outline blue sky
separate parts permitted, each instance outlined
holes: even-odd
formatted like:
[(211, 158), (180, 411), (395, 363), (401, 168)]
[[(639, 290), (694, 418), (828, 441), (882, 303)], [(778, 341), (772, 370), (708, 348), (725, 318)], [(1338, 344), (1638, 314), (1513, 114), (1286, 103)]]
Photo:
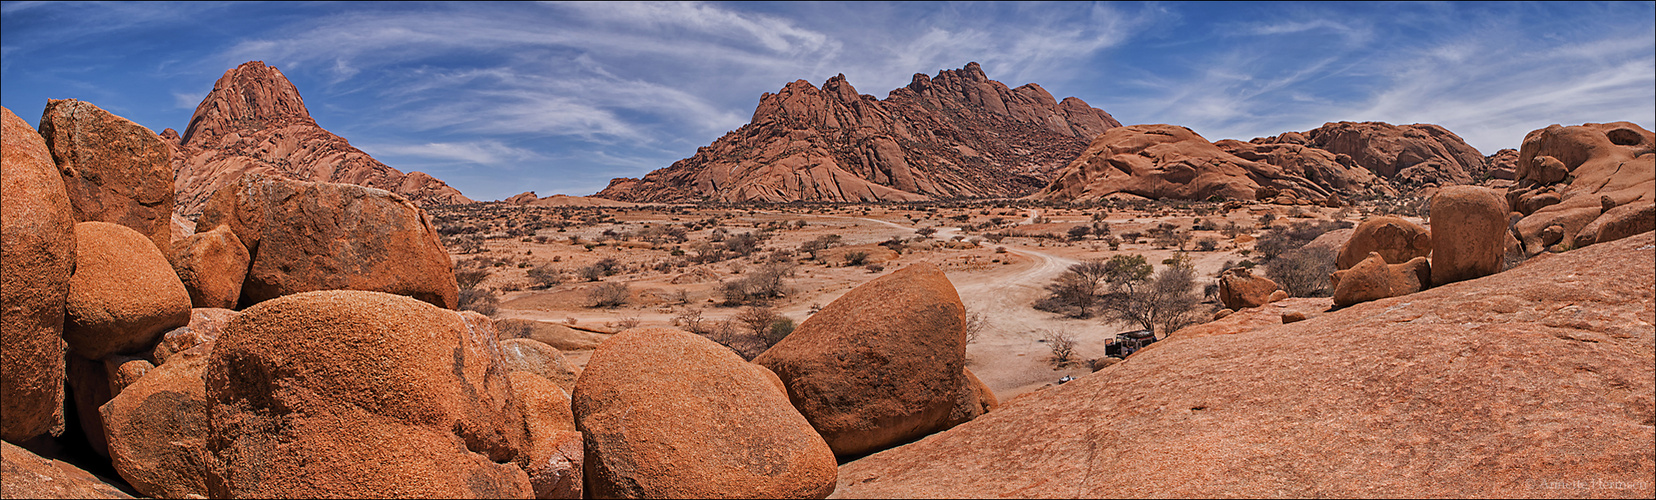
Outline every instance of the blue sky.
[(245, 61), (262, 60), (281, 69), (297, 86), (318, 123), (395, 168), (428, 172), (478, 200), (494, 200), (532, 189), (539, 194), (592, 194), (613, 177), (635, 177), (668, 165), (747, 122), (760, 96), (799, 78), (818, 84), (840, 72), (862, 93), (882, 98), (912, 77), (980, 62), (988, 76), (1013, 87), (1035, 81), (1059, 98), (1076, 96), (1126, 122), (1186, 125), (1211, 140), (1264, 136), (1344, 120), (1442, 124), (1485, 153), (1518, 146), (1527, 131), (1555, 124), (1629, 120), (1656, 130), (1656, 3), (1592, 3), (894, 3), (238, 3), (2, 3), (0, 9), (0, 102), (33, 124), (48, 98), (81, 98), (156, 130), (182, 127), (219, 75)]

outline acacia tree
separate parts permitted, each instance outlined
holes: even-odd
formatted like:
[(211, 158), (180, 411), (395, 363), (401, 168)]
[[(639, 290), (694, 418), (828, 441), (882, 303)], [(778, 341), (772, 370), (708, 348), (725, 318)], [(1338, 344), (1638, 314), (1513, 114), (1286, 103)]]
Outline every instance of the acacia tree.
[(1137, 324), (1144, 329), (1168, 333), (1193, 323), (1201, 316), (1198, 307), (1200, 296), (1194, 289), (1196, 281), (1194, 268), (1186, 256), (1180, 254), (1166, 262), (1161, 271), (1151, 275), (1151, 267), (1140, 255), (1112, 257), (1112, 263), (1122, 258), (1110, 281), (1111, 290), (1100, 302), (1106, 319)]

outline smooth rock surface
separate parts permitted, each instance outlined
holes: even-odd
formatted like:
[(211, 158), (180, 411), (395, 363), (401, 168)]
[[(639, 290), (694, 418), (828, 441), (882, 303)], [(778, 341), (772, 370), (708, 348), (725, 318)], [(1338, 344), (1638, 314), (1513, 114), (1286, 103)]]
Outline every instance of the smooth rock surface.
[(836, 469), (833, 453), (802, 415), (793, 409), (774, 375), (761, 366), (744, 361), (731, 350), (701, 336), (669, 328), (637, 328), (619, 333), (595, 350), (572, 395), (577, 428), (585, 438), (587, 494), (594, 498), (823, 498), (833, 491)]
[(0, 201), (0, 309), (0, 391), (0, 439), (21, 442), (43, 434), (61, 434), (64, 429), (64, 342), (62, 338), (65, 305), (76, 254), (73, 210), (46, 145), (34, 129), (8, 109), (0, 107)]
[(965, 356), (964, 308), (946, 275), (933, 264), (919, 263), (878, 278), (853, 289), (801, 323), (796, 330), (753, 361), (774, 371), (786, 386), (790, 401), (811, 423), (840, 458), (859, 455), (898, 445), (937, 431), (947, 421), (962, 385)]
[(114, 354), (138, 353), (149, 350), (163, 332), (189, 323), (190, 299), (187, 291), (161, 251), (143, 235), (125, 226), (104, 222), (82, 222), (74, 226), (77, 241), (75, 273), (70, 277), (63, 336), (70, 349), (89, 359), (95, 360)]
[[(1105, 370), (1016, 400), (952, 430), (842, 466), (836, 498), (1225, 497), (1649, 497), (1653, 495), (1656, 402), (1656, 269), (1648, 263), (1656, 240), (1650, 233), (1534, 260), (1503, 273), (1330, 312), (1298, 322), (1228, 335), (1166, 339)], [(1122, 380), (1157, 380), (1156, 384), (1122, 384)]]

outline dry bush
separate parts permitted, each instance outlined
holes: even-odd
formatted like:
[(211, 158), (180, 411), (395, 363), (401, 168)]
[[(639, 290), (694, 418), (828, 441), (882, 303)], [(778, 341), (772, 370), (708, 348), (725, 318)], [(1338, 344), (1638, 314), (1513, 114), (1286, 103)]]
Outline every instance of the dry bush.
[(1319, 297), (1330, 296), (1332, 292), (1329, 275), (1336, 270), (1336, 252), (1331, 248), (1321, 246), (1308, 248), (1304, 247), (1284, 253), (1268, 263), (1266, 267), (1266, 277), (1275, 282), (1292, 297)]
[(964, 326), (965, 334), (965, 343), (969, 345), (977, 340), (980, 334), (987, 326), (987, 316), (980, 312), (974, 311), (968, 311), (965, 316), (965, 322)]
[(486, 316), (492, 316), (498, 311), (499, 299), (494, 295), (493, 291), (486, 288), (467, 288), (459, 290), (458, 303), (459, 309), (477, 312)]
[(458, 287), (462, 290), (468, 290), (474, 288), (489, 276), (489, 270), (481, 268), (479, 269), (464, 269), (455, 271), (455, 276)]
[(700, 335), (705, 335), (709, 333), (711, 326), (708, 321), (704, 319), (702, 310), (698, 308), (692, 309), (687, 308), (676, 315), (673, 319), (673, 324), (686, 331)]
[(634, 316), (622, 316), (610, 325), (617, 332), (627, 330), (638, 327), (642, 323), (640, 319)]
[(550, 265), (542, 265), (531, 269), (527, 273), (528, 277), (540, 288), (549, 288), (561, 284), (563, 281), (562, 271)]
[(1066, 330), (1048, 330), (1044, 331), (1043, 338), (1053, 353), (1052, 361), (1055, 366), (1061, 367), (1067, 365), (1072, 359), (1074, 354), (1075, 342), (1074, 338)]
[(613, 308), (626, 304), (630, 298), (630, 288), (626, 283), (608, 282), (601, 284), (589, 291), (588, 296), (590, 307), (597, 308)]

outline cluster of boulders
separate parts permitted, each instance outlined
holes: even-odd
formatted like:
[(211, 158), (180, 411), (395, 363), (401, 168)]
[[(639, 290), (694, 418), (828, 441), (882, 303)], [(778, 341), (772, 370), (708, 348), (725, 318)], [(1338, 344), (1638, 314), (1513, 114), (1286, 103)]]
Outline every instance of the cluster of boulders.
[[(171, 183), (164, 169), (109, 175), (97, 169), (149, 164), (133, 160), (64, 165), (57, 144), (98, 145), (75, 134), (94, 119), (116, 144), (154, 139), (153, 134), (90, 105), (48, 107), (55, 139), (48, 141), (6, 109), (4, 157), (4, 436), (7, 496), (121, 496), (86, 472), (36, 455), (72, 455), (66, 429), (80, 429), (89, 452), (101, 456), (135, 493), (154, 497), (453, 497), (457, 498), (720, 497), (822, 498), (834, 491), (839, 461), (897, 446), (981, 416), (997, 404), (994, 395), (964, 367), (965, 309), (940, 268), (921, 264), (884, 276), (845, 294), (752, 364), (710, 339), (670, 328), (633, 329), (604, 339), (565, 335), (546, 323), (523, 325), (456, 310), (453, 271), (423, 211), (395, 194), (360, 186), (301, 182), (250, 173), (212, 196), (196, 225), (204, 231), (173, 238), (171, 217), (95, 219), (63, 185), (78, 181), (87, 193), (123, 193), (131, 188), (99, 182)], [(551, 344), (596, 349), (584, 370), (578, 370)], [(110, 208), (127, 199), (108, 195), (97, 202)]]
[(1592, 123), (1569, 127), (1554, 125), (1528, 133), (1517, 155), (1517, 183), (1505, 194), (1511, 208), (1512, 230), (1527, 254), (1532, 256), (1551, 249), (1570, 249), (1605, 242), (1656, 229), (1656, 134), (1630, 122)]

